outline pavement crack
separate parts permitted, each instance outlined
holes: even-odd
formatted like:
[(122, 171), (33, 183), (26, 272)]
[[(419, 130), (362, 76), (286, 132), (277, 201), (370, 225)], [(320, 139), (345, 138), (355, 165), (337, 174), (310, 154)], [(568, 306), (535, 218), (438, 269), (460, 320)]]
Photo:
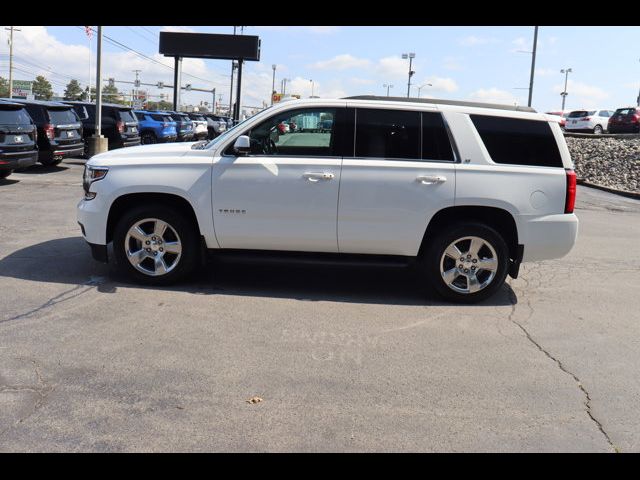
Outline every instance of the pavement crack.
[[(586, 399), (584, 403), (586, 413), (604, 437), (610, 447), (615, 453), (620, 453), (619, 448), (615, 446), (610, 437), (599, 420), (595, 418), (591, 410), (591, 398), (589, 393), (584, 386), (581, 380), (572, 372), (565, 367), (560, 360), (555, 357), (542, 347), (540, 343), (535, 340), (524, 326), (513, 318), (516, 312), (517, 298), (514, 292), (510, 291), (510, 297), (512, 309), (509, 315), (508, 320), (519, 328), (525, 335), (528, 340), (540, 351), (557, 365), (561, 371), (570, 376), (576, 383), (578, 387), (584, 395)], [(530, 311), (527, 320), (532, 317), (534, 310), (529, 300), (527, 304)]]
[(29, 317), (45, 309), (70, 300), (79, 296), (89, 291), (98, 286), (100, 282), (93, 280), (91, 280), (83, 284), (77, 285), (50, 298), (46, 302), (39, 306), (24, 313), (13, 316), (6, 319), (0, 320), (0, 324), (24, 318)]

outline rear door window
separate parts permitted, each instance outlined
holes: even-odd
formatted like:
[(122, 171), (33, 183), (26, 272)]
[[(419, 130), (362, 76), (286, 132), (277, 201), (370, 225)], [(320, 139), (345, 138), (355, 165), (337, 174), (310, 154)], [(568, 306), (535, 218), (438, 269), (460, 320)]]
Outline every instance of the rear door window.
[(22, 125), (31, 123), (31, 118), (28, 114), (24, 108), (14, 109), (15, 108), (0, 107), (0, 125)]
[(421, 119), (419, 111), (406, 111), (382, 109), (364, 109), (358, 108), (356, 114), (355, 157), (369, 157), (385, 159), (421, 159), (420, 140), (421, 134), (420, 129)]
[(136, 112), (134, 112), (134, 114), (138, 121), (144, 121), (145, 119), (145, 114)]
[(562, 159), (554, 135), (548, 122), (543, 121), (519, 119), (503, 117), (478, 115), (469, 115), (493, 162), (503, 164), (513, 164), (531, 166), (563, 167)]
[(58, 109), (48, 108), (48, 114), (50, 122), (55, 125), (62, 125), (75, 124), (79, 123), (79, 119), (72, 108), (62, 109)]

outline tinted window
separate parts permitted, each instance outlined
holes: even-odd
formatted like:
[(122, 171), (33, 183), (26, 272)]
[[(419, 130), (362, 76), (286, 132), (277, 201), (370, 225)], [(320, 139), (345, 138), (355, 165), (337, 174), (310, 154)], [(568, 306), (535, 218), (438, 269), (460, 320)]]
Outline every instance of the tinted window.
[(133, 113), (131, 110), (119, 110), (120, 118), (123, 122), (135, 122), (138, 121), (134, 118)]
[(615, 115), (632, 115), (636, 113), (636, 109), (632, 108), (622, 108), (624, 109), (620, 109), (616, 110)]
[(585, 111), (581, 110), (579, 111), (574, 111), (569, 114), (569, 118), (579, 118), (584, 117), (595, 114), (595, 111)]
[(496, 163), (525, 165), (563, 167), (558, 147), (548, 122), (491, 116), (469, 115), (474, 124), (492, 159)]
[(36, 105), (26, 105), (25, 108), (31, 117), (35, 122), (39, 124), (49, 121), (44, 118), (44, 108), (40, 106)]
[(85, 106), (81, 105), (74, 105), (72, 108), (76, 113), (81, 120), (85, 120), (89, 118), (89, 115)]
[(252, 154), (263, 155), (312, 156), (334, 156), (334, 120), (337, 110), (330, 108), (317, 108), (315, 109), (302, 109), (286, 111), (272, 117), (253, 128), (248, 134), (250, 138)]
[(357, 109), (356, 120), (355, 157), (397, 158), (416, 159), (421, 158), (420, 147), (420, 112), (388, 110), (384, 109)]
[(50, 122), (55, 125), (75, 124), (80, 121), (72, 108), (67, 109), (48, 109), (48, 114)]
[(422, 112), (422, 159), (429, 160), (438, 160), (453, 161), (454, 157), (449, 139), (441, 113)]
[(138, 121), (144, 121), (145, 119), (145, 114), (137, 112), (134, 112), (134, 114)]
[(17, 125), (30, 124), (32, 120), (24, 108), (14, 109), (0, 106), (0, 124), (5, 125)]

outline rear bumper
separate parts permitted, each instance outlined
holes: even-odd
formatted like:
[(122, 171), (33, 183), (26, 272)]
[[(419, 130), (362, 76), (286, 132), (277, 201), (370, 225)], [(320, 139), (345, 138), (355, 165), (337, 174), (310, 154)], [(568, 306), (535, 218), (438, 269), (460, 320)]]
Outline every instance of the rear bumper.
[(177, 135), (178, 140), (183, 141), (189, 141), (194, 138), (194, 133), (191, 131), (187, 133), (182, 133)]
[(41, 150), (39, 156), (40, 159), (50, 160), (54, 158), (54, 157), (58, 158), (81, 157), (84, 153), (84, 143), (74, 144), (70, 146), (62, 146), (58, 145), (49, 150)]
[(615, 124), (613, 125), (609, 125), (608, 129), (609, 133), (640, 133), (640, 125), (636, 124)]
[(4, 152), (0, 153), (0, 170), (12, 170), (26, 168), (35, 164), (38, 159), (38, 153), (37, 149), (32, 151), (22, 152)]
[(519, 242), (524, 245), (523, 262), (535, 261), (558, 258), (562, 257), (569, 253), (575, 244), (577, 238), (579, 221), (575, 214), (558, 214), (538, 217), (520, 217)]

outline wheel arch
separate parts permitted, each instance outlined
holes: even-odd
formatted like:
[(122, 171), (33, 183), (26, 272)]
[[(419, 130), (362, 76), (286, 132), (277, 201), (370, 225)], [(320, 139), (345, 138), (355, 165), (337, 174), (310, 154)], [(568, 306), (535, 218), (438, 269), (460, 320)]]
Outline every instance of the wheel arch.
[(435, 236), (442, 228), (455, 223), (476, 221), (487, 225), (495, 229), (504, 239), (509, 249), (509, 254), (511, 259), (518, 259), (520, 254), (518, 245), (519, 239), (517, 225), (513, 215), (508, 211), (502, 208), (485, 206), (466, 206), (462, 205), (447, 207), (440, 210), (431, 218), (425, 231), (419, 251), (419, 255), (425, 252), (429, 244), (429, 240)]
[(140, 205), (163, 205), (178, 209), (182, 213), (191, 221), (196, 228), (198, 236), (201, 236), (201, 228), (196, 214), (190, 202), (185, 198), (179, 195), (171, 193), (147, 192), (122, 194), (111, 203), (107, 220), (106, 231), (106, 243), (113, 241), (113, 234), (116, 224), (125, 212), (134, 207)]

